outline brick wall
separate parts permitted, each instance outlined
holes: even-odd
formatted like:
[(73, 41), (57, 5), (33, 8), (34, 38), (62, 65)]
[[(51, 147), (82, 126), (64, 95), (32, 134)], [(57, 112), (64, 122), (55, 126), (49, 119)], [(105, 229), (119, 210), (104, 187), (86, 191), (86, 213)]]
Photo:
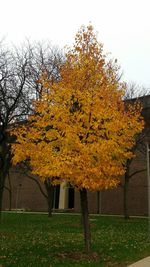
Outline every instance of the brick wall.
[[(47, 211), (47, 205), (46, 200), (42, 194), (34, 181), (32, 181), (24, 175), (15, 173), (13, 168), (10, 174), (11, 178), (12, 190), (12, 209), (22, 209), (34, 211)], [(146, 171), (140, 173), (133, 177), (130, 183), (129, 194), (129, 215), (147, 215), (147, 176)], [(101, 214), (123, 214), (123, 191), (122, 186), (114, 189), (102, 191), (100, 193), (100, 199), (99, 206)], [(150, 96), (146, 96), (141, 98), (140, 99), (143, 106), (143, 115), (145, 119), (146, 131), (150, 129), (149, 123), (150, 119)], [(137, 152), (137, 158), (135, 158), (132, 164), (132, 171), (138, 170), (146, 168), (146, 154)], [(91, 213), (96, 213), (98, 208), (97, 199), (97, 193), (88, 193), (89, 205), (89, 209)], [(3, 209), (9, 209), (9, 195), (7, 190), (4, 190)], [(74, 211), (80, 211), (80, 202), (79, 193), (75, 191), (75, 200)], [(40, 182), (41, 185), (44, 191), (45, 190), (44, 185)], [(7, 180), (6, 185), (9, 186)], [(122, 179), (122, 185), (123, 183), (123, 177)]]

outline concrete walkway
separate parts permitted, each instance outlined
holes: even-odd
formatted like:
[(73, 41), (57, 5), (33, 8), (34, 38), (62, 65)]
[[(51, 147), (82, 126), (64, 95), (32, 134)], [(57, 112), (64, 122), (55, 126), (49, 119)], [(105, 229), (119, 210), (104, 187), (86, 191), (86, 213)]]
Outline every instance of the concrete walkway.
[(150, 267), (150, 256), (148, 257), (147, 257), (133, 264), (128, 266), (129, 267)]

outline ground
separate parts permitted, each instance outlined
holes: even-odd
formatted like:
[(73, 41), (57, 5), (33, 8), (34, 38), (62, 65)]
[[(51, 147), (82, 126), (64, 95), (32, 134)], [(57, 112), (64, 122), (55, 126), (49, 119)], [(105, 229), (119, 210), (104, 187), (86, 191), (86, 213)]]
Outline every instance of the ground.
[(101, 267), (118, 266), (122, 267), (149, 255), (150, 247), (148, 240), (148, 232), (147, 234), (148, 224), (147, 219), (141, 218), (133, 218), (127, 221), (120, 217), (112, 217), (91, 215), (90, 217), (92, 237), (92, 252), (88, 255), (84, 253), (83, 245), (84, 246), (82, 229), (80, 215), (66, 214), (54, 214), (50, 219), (44, 214), (3, 213), (2, 215), (0, 239), (1, 244), (0, 259), (0, 267), (23, 267), (27, 266), (36, 267), (61, 267), (65, 266), (69, 267), (73, 266), (77, 267), (81, 266), (90, 267)]

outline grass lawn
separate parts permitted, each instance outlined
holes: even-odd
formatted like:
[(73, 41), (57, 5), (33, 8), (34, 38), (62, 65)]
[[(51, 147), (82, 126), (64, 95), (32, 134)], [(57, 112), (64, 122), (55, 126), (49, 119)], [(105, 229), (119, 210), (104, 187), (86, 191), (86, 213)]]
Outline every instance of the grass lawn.
[(41, 214), (2, 213), (2, 217), (0, 235), (0, 267), (14, 266), (21, 267), (35, 266), (36, 267), (68, 267), (72, 266), (76, 267), (83, 266), (88, 267), (127, 266), (128, 264), (146, 256), (150, 255), (150, 244), (148, 243), (147, 232), (147, 220), (141, 218), (131, 219), (125, 222), (123, 218), (117, 217), (90, 216), (92, 236), (93, 251), (90, 255), (86, 255), (83, 251), (83, 237), (82, 228), (80, 224), (80, 216), (69, 214), (54, 214), (52, 218), (48, 219), (47, 215)]

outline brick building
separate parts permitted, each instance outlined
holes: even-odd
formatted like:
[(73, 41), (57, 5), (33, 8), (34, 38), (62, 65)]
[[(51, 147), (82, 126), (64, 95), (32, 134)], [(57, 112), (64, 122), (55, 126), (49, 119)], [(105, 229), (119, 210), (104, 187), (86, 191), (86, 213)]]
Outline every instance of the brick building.
[[(28, 211), (47, 211), (47, 203), (46, 199), (39, 189), (39, 187), (36, 182), (30, 179), (23, 174), (17, 173), (14, 167), (10, 172), (11, 186), (8, 179), (6, 183), (6, 187), (11, 188), (11, 205), (12, 209), (22, 209)], [(147, 183), (146, 160), (146, 153), (138, 151), (137, 156), (132, 163), (132, 171), (145, 170), (136, 174), (130, 181), (128, 202), (129, 204), (129, 215), (147, 215)], [(123, 188), (120, 186), (114, 189), (103, 190), (98, 193), (93, 193), (89, 192), (88, 196), (89, 200), (89, 210), (91, 213), (112, 214), (123, 214)], [(60, 186), (55, 187), (53, 206), (54, 209), (68, 210), (72, 210), (78, 212), (80, 209), (80, 202), (79, 193), (70, 188), (69, 189), (65, 183)], [(149, 129), (150, 107), (150, 95), (143, 97), (139, 98), (142, 104), (143, 108), (142, 112), (145, 120), (145, 130)], [(6, 188), (4, 192), (3, 206), (3, 210), (8, 210), (10, 206), (10, 193)], [(39, 183), (44, 193), (46, 193), (44, 184), (38, 180)], [(124, 184), (123, 177), (121, 183)]]

